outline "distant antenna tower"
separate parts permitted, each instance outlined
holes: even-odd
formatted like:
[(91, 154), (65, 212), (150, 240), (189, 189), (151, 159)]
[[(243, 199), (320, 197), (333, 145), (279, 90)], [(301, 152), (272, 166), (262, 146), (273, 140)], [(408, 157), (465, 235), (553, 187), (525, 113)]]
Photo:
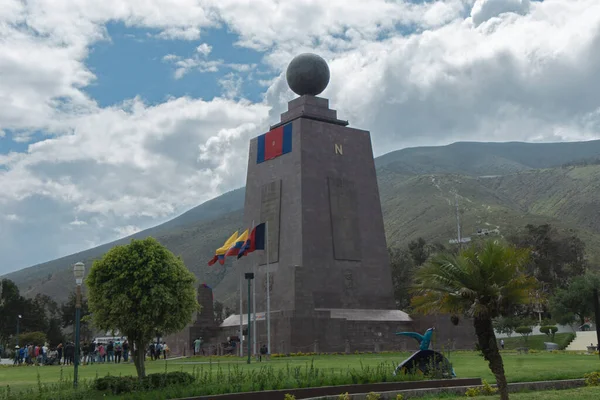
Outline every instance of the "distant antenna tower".
[(462, 237), (461, 232), (461, 227), (459, 207), (458, 200), (458, 194), (456, 191), (455, 196), (455, 207), (457, 226), (457, 237), (458, 238), (449, 240), (450, 245), (451, 244), (458, 244), (460, 250), (461, 248), (462, 250), (462, 245), (463, 243), (467, 243), (471, 241), (471, 237)]
[(458, 202), (458, 195), (459, 194), (455, 193), (455, 207), (456, 211), (457, 229), (457, 239), (459, 247), (460, 248), (462, 248), (461, 243), (462, 243), (461, 236), (461, 231), (460, 218)]

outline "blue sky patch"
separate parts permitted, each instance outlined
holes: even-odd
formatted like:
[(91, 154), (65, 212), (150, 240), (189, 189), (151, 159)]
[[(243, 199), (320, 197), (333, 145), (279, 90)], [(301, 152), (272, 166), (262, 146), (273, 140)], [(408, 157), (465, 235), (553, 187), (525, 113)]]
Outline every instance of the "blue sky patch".
[[(224, 29), (217, 29), (203, 32), (199, 40), (166, 40), (155, 36), (161, 31), (128, 27), (121, 23), (109, 23), (106, 28), (111, 40), (98, 42), (92, 47), (86, 63), (97, 78), (95, 82), (84, 90), (103, 107), (110, 106), (139, 95), (148, 105), (155, 105), (163, 102), (169, 97), (187, 96), (209, 100), (222, 94), (224, 89), (218, 82), (233, 70), (225, 66), (219, 68), (218, 72), (201, 72), (192, 68), (181, 79), (175, 79), (174, 74), (176, 67), (174, 63), (165, 61), (164, 57), (170, 54), (185, 59), (196, 57), (208, 61), (222, 60), (224, 64), (257, 64), (257, 68), (261, 67), (262, 54), (254, 50), (233, 46), (238, 37)], [(244, 79), (241, 96), (253, 101), (260, 101), (263, 88), (255, 82)], [(203, 42), (212, 47), (212, 51), (206, 57), (195, 50)], [(245, 78), (247, 73), (242, 72), (241, 76)]]

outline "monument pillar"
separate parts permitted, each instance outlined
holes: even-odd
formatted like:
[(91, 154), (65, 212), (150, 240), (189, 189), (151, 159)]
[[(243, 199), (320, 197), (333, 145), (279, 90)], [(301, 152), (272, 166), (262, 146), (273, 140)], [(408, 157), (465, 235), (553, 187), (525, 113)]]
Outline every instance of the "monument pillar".
[[(329, 108), (329, 100), (317, 96), (329, 83), (329, 69), (324, 60), (316, 55), (304, 54), (293, 59), (287, 71), (287, 80), (290, 88), (300, 96), (288, 103), (288, 110), (281, 115), (281, 120), (270, 128), (269, 132), (250, 141), (244, 216), (244, 224), (268, 222), (268, 256), (271, 279), (271, 344), (285, 342), (289, 352), (306, 351), (318, 340), (320, 351), (344, 351), (344, 342), (351, 341), (356, 349), (373, 349), (372, 331), (383, 332), (384, 337), (394, 341), (393, 333), (410, 323), (408, 315), (395, 308), (390, 267), (370, 135), (368, 131), (348, 127), (348, 122), (337, 118), (337, 112)], [(267, 257), (264, 251), (242, 258), (238, 265), (244, 272), (256, 267), (257, 289), (257, 311), (265, 311)], [(259, 343), (266, 343), (265, 323), (258, 325)]]

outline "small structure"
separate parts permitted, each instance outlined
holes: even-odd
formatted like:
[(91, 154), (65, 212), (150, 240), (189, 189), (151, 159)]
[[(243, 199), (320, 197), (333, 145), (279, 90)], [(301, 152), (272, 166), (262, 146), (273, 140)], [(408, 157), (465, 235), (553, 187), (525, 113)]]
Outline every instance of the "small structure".
[(555, 343), (549, 342), (544, 342), (545, 350), (550, 351), (555, 350), (559, 350), (559, 345)]

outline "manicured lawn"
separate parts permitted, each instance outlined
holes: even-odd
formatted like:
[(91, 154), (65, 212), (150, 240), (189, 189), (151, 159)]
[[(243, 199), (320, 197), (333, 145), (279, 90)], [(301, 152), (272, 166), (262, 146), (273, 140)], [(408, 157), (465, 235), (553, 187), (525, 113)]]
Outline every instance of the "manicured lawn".
[[(513, 400), (595, 400), (600, 398), (600, 387), (588, 387), (583, 388), (555, 391), (547, 391), (510, 394), (510, 399)], [(423, 397), (422, 400), (445, 399), (465, 399), (465, 396), (438, 396), (434, 397)], [(492, 400), (500, 398), (497, 396), (480, 396), (469, 398), (476, 400)]]
[[(227, 374), (230, 369), (257, 370), (267, 365), (275, 369), (313, 366), (322, 370), (329, 370), (333, 373), (342, 373), (349, 369), (360, 369), (364, 367), (376, 367), (386, 362), (390, 368), (407, 357), (408, 353), (314, 356), (313, 357), (303, 356), (271, 359), (268, 363), (254, 363), (247, 365), (243, 359), (230, 357), (212, 358), (201, 357), (164, 361), (148, 361), (146, 369), (148, 374), (167, 371), (194, 371), (220, 368)], [(511, 352), (504, 352), (503, 356), (508, 382), (515, 382), (582, 378), (585, 373), (593, 371), (600, 371), (600, 361), (598, 357), (578, 354), (541, 352), (521, 355)], [(53, 366), (37, 367), (8, 367), (0, 367), (0, 386), (10, 385), (11, 390), (38, 389), (38, 375), (40, 383), (55, 383), (61, 379), (72, 379), (73, 368)], [(458, 377), (480, 377), (494, 384), (494, 378), (482, 357), (475, 352), (454, 352), (448, 356)], [(135, 375), (135, 367), (131, 364), (96, 364), (80, 367), (80, 380), (91, 380), (98, 376), (113, 375)]]
[[(534, 335), (527, 338), (527, 347), (530, 349), (543, 351), (545, 349), (544, 342), (551, 342), (550, 338), (546, 335)], [(524, 340), (522, 336), (518, 334), (513, 334), (513, 336), (509, 338), (504, 338), (506, 350), (514, 350), (521, 347), (525, 347)], [(556, 343), (563, 349), (572, 341), (575, 335), (572, 333), (559, 333), (555, 335), (554, 343)]]

